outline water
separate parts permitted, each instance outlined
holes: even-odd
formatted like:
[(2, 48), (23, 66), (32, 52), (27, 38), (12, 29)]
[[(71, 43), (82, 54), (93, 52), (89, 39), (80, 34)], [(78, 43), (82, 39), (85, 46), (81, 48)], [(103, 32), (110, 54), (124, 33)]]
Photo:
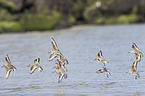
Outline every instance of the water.
[[(145, 54), (145, 24), (141, 24), (139, 25), (128, 25), (106, 26), (79, 26), (64, 30), (60, 30), (48, 32), (38, 33), (40, 32), (35, 32), (20, 34), (0, 34), (0, 62), (1, 66), (6, 63), (4, 57), (8, 54), (11, 60), (13, 65), (17, 67), (17, 72), (11, 72), (9, 79), (6, 80), (5, 75), (5, 68), (0, 68), (0, 95), (17, 96), (21, 95), (22, 96), (29, 95), (33, 96), (38, 95), (43, 96), (47, 95), (52, 96), (143, 96), (145, 93), (145, 72), (140, 72), (140, 78), (135, 81), (134, 76), (125, 73), (129, 70), (131, 70), (131, 66), (135, 58), (134, 54), (127, 53), (132, 50), (131, 46), (134, 41), (141, 51)], [(51, 68), (55, 66), (55, 61), (48, 62), (48, 58), (49, 56), (48, 51), (52, 50), (51, 41), (50, 41), (52, 36), (55, 39), (59, 48), (63, 54), (69, 61), (69, 65), (66, 66), (68, 70), (68, 79), (63, 79), (61, 83), (57, 83), (58, 81), (58, 75), (54, 73), (51, 73), (55, 70)], [(97, 57), (97, 54), (101, 49), (105, 58), (110, 63), (106, 65), (109, 69), (111, 74), (110, 78), (107, 78), (105, 74), (97, 74), (96, 70), (101, 69), (103, 65), (93, 60)], [(39, 72), (36, 70), (31, 76), (29, 73), (30, 68), (26, 66), (32, 63), (34, 59), (40, 57), (41, 59), (40, 65), (44, 68), (43, 72)], [(138, 68), (139, 71), (145, 71), (145, 60), (143, 56), (141, 63), (139, 61)]]

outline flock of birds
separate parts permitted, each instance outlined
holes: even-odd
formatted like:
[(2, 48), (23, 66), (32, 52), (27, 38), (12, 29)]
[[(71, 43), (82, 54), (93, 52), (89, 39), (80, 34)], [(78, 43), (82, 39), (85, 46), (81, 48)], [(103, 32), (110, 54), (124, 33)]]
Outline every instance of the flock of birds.
[[(132, 69), (133, 70), (126, 72), (128, 73), (136, 77), (134, 78), (137, 79), (137, 77), (140, 77), (139, 72), (140, 72), (142, 71), (137, 71), (137, 65), (139, 61), (140, 63), (142, 56), (143, 58), (143, 54), (139, 49), (135, 43), (133, 43), (132, 46), (133, 50), (128, 53), (132, 53), (136, 55), (135, 56), (136, 58), (131, 67)], [(97, 70), (96, 74), (97, 73), (102, 73), (107, 74), (108, 79), (110, 75), (111, 77), (111, 74), (106, 66), (107, 62), (108, 64), (109, 62), (105, 60), (102, 54), (102, 53), (101, 49), (100, 52), (98, 54), (98, 58), (94, 59), (100, 63), (103, 63), (104, 64), (102, 69)]]
[[(53, 73), (55, 72), (56, 73), (60, 76), (59, 77), (58, 83), (60, 83), (64, 77), (66, 80), (67, 76), (67, 69), (65, 65), (68, 65), (69, 63), (68, 61), (63, 55), (60, 51), (54, 39), (52, 38), (51, 37), (51, 41), (53, 49), (54, 50), (49, 51), (50, 54), (49, 61), (55, 60), (53, 59), (57, 58), (56, 61), (56, 66), (52, 67), (56, 69)], [(1, 66), (6, 68), (6, 79), (8, 79), (11, 71), (15, 71), (17, 70), (16, 67), (12, 64), (8, 55), (6, 55), (5, 60), (7, 63), (8, 64), (3, 64), (5, 65)], [(41, 72), (42, 70), (43, 72), (43, 69), (40, 65), (40, 58), (38, 58), (34, 60), (34, 63), (29, 65), (28, 67), (32, 67), (30, 69), (30, 74), (34, 73), (36, 69)]]
[(52, 38), (51, 37), (51, 41), (53, 49), (53, 51), (52, 49), (49, 53), (51, 54), (49, 58), (49, 61), (51, 61), (55, 59), (56, 58), (57, 58), (56, 63), (57, 65), (53, 67), (53, 68), (57, 69), (53, 72), (56, 72), (59, 76), (58, 84), (59, 82), (60, 84), (60, 82), (64, 77), (66, 80), (67, 76), (67, 68), (64, 66), (66, 65), (70, 64), (69, 63), (67, 59), (63, 56), (58, 47), (54, 39)]
[[(65, 65), (68, 65), (69, 63), (68, 61), (63, 55), (59, 49), (54, 39), (52, 38), (51, 37), (51, 42), (53, 49), (54, 50), (49, 51), (50, 55), (49, 59), (47, 60), (51, 61), (55, 59), (56, 63), (56, 64), (53, 68), (57, 69), (52, 73), (56, 73), (60, 76), (59, 77), (58, 83), (60, 83), (64, 77), (66, 80), (67, 76), (67, 71), (68, 71)], [(132, 69), (133, 70), (126, 72), (128, 73), (136, 77), (134, 78), (136, 79), (141, 76), (139, 74), (140, 71), (137, 71), (137, 65), (139, 61), (140, 63), (142, 56), (143, 58), (143, 54), (139, 49), (135, 43), (133, 43), (132, 46), (133, 50), (128, 53), (132, 53), (136, 55), (135, 56), (136, 58), (131, 67)], [(105, 60), (103, 54), (102, 56), (102, 51), (100, 50), (98, 54), (98, 58), (94, 59), (100, 63), (103, 63), (103, 68), (96, 71), (96, 73), (102, 73), (106, 74), (108, 78), (110, 78), (108, 77), (112, 75), (111, 74), (106, 66), (107, 62), (108, 64), (109, 62)], [(6, 55), (5, 60), (8, 63), (1, 66), (6, 68), (6, 79), (8, 79), (11, 71), (15, 71), (17, 70), (15, 66), (13, 65), (12, 64), (8, 55)], [(43, 68), (40, 65), (40, 58), (38, 58), (34, 60), (34, 64), (31, 64), (27, 67), (31, 67), (30, 70), (30, 74), (34, 73), (36, 69), (41, 72), (42, 70), (43, 72)]]

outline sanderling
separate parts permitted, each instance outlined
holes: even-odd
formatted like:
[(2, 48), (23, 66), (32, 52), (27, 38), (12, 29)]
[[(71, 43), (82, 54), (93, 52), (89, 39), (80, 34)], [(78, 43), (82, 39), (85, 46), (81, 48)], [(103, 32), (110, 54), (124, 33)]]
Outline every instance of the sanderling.
[(102, 54), (102, 51), (100, 49), (100, 53), (99, 51), (98, 56), (99, 58), (94, 59), (96, 60), (100, 63), (103, 63), (105, 67), (106, 65), (104, 64), (108, 63), (109, 63), (109, 62), (105, 60)]
[(6, 68), (6, 78), (7, 80), (9, 76), (11, 71), (14, 70), (12, 71), (16, 71), (17, 70), (15, 66), (13, 66), (10, 60), (8, 55), (6, 55), (5, 60), (7, 63), (8, 64), (3, 64), (5, 65), (1, 66)]
[(103, 69), (100, 69), (95, 72), (98, 73), (102, 73), (107, 74), (107, 78), (109, 78), (110, 75), (111, 77), (111, 74), (108, 69), (108, 68), (105, 67), (107, 66), (103, 66)]
[(31, 64), (27, 67), (31, 67), (30, 72), (31, 75), (36, 69), (39, 69), (37, 70), (41, 72), (43, 69), (39, 64), (40, 64), (40, 58), (38, 58), (34, 60), (34, 64)]
[(136, 79), (138, 79), (136, 78), (141, 76), (137, 73), (139, 73), (139, 71), (137, 71), (137, 65), (138, 61), (136, 61), (138, 60), (134, 61), (131, 67), (132, 67), (132, 70), (130, 71), (128, 71), (128, 73), (136, 77), (134, 78)]

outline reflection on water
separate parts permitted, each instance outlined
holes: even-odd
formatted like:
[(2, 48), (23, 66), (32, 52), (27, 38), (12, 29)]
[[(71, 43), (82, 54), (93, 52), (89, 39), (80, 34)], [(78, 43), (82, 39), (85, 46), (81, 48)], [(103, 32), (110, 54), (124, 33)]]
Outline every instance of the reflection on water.
[(110, 93), (110, 89), (113, 87), (116, 82), (108, 82), (110, 83), (106, 82), (108, 83), (102, 84), (100, 86), (100, 93), (102, 94), (106, 94)]
[(139, 92), (135, 92), (135, 94), (134, 92), (132, 96), (140, 96)]
[[(140, 25), (129, 25), (107, 26), (80, 26), (65, 30), (59, 30), (52, 32), (37, 33), (15, 34), (4, 34), (0, 35), (0, 61), (1, 67), (5, 62), (4, 57), (8, 54), (13, 64), (13, 65), (17, 67), (17, 72), (11, 72), (9, 79), (6, 80), (5, 75), (5, 69), (3, 68), (0, 69), (0, 95), (29, 95), (34, 96), (38, 95), (61, 96), (105, 96), (105, 95), (110, 96), (137, 96), (145, 94), (144, 82), (145, 78), (144, 72), (140, 73), (141, 77), (135, 80), (133, 76), (126, 74), (127, 70), (131, 70), (131, 65), (135, 58), (132, 54), (128, 54), (129, 51), (132, 50), (131, 46), (134, 41), (143, 53), (145, 53), (145, 38), (144, 40), (145, 33), (145, 29), (144, 24)], [(48, 58), (49, 56), (48, 51), (52, 50), (51, 42), (50, 40), (52, 36), (57, 42), (58, 46), (70, 63), (67, 67), (68, 71), (68, 79), (63, 79), (61, 83), (57, 83), (58, 79), (58, 74), (52, 74), (55, 61), (48, 62)], [(110, 63), (106, 65), (112, 75), (107, 79), (105, 74), (97, 74), (95, 70), (102, 68), (102, 64), (92, 60), (96, 58), (97, 54), (101, 49), (105, 57)], [(32, 63), (33, 60), (39, 57), (41, 58), (40, 65), (45, 69), (41, 72), (37, 71), (30, 75), (29, 70), (30, 70), (27, 66)], [(145, 67), (144, 63), (145, 63), (144, 57), (138, 66), (138, 71), (144, 71)]]
[(66, 94), (65, 94), (64, 90), (59, 89), (58, 91), (57, 89), (58, 93), (53, 96), (70, 96)]

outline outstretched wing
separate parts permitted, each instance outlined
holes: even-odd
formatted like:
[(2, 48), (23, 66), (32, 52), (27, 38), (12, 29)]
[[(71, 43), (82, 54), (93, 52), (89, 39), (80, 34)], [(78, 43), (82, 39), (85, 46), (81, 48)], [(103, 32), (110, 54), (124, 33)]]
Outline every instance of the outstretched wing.
[(60, 83), (61, 82), (64, 75), (65, 74), (59, 74), (59, 79), (58, 83)]
[(58, 50), (58, 47), (54, 39), (52, 38), (51, 37), (51, 42), (54, 50)]
[(13, 71), (16, 71), (18, 69), (16, 67), (12, 65), (13, 69)]
[(134, 43), (133, 42), (132, 47), (134, 50), (139, 50), (136, 44)]
[(49, 58), (49, 61), (51, 61), (58, 56), (54, 54), (51, 54)]
[(13, 70), (11, 69), (7, 69), (6, 67), (6, 79), (8, 79), (11, 71)]
[(139, 55), (140, 53), (142, 58), (143, 56), (143, 54), (139, 49), (135, 43), (133, 43), (132, 46), (133, 49), (138, 51)]
[(136, 72), (137, 68), (137, 61), (134, 61), (132, 65), (132, 71), (135, 72)]
[(8, 55), (6, 55), (5, 59), (7, 63), (7, 64), (11, 64), (11, 62)]
[(100, 69), (95, 72), (97, 73), (102, 73), (103, 71), (103, 69)]
[(37, 67), (33, 65), (30, 70), (30, 74), (34, 73), (34, 71), (35, 71)]
[(38, 58), (34, 60), (34, 64), (35, 63), (39, 64), (40, 62), (40, 58)]
[(39, 66), (38, 71), (41, 71), (39, 72), (43, 71), (43, 68), (41, 66)]
[(100, 50), (99, 54), (98, 52), (98, 57), (104, 59), (103, 54), (102, 56), (102, 51)]
[(40, 63), (40, 58), (38, 58), (38, 63)]
[(58, 51), (61, 56), (62, 54), (59, 49), (54, 39), (52, 37), (51, 40), (51, 44), (52, 42), (53, 49)]
[(66, 59), (65, 58), (66, 64), (69, 64), (68, 60)]

